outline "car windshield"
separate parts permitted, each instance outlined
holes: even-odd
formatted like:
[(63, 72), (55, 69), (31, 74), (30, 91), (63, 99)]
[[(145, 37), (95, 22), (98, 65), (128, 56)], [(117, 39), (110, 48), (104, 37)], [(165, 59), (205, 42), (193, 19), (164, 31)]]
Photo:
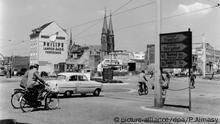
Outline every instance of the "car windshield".
[(57, 80), (65, 80), (66, 78), (66, 76), (62, 75), (58, 75), (57, 78)]

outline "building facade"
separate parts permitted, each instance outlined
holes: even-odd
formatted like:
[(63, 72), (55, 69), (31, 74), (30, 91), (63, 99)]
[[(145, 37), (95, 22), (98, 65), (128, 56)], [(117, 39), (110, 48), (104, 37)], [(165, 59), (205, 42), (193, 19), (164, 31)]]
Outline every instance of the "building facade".
[[(204, 52), (203, 48), (203, 43), (195, 43), (194, 42), (193, 47), (192, 53), (195, 55), (197, 55), (197, 67), (198, 69), (202, 69), (204, 59), (206, 59), (206, 73), (212, 73), (213, 71), (215, 72), (220, 69), (220, 52), (219, 50), (215, 50), (213, 46), (212, 47), (209, 43), (205, 43), (205, 52)], [(207, 53), (206, 54), (206, 56), (204, 56), (204, 53)], [(207, 58), (204, 58), (205, 57)]]
[(69, 42), (68, 35), (64, 29), (59, 26), (56, 22), (52, 22), (45, 24), (38, 28), (32, 30), (32, 32), (30, 35), (30, 40), (31, 44), (30, 47), (30, 65), (35, 64), (39, 64), (39, 72), (47, 72), (48, 74), (52, 74), (54, 71), (54, 65), (65, 61), (67, 59), (67, 55)]

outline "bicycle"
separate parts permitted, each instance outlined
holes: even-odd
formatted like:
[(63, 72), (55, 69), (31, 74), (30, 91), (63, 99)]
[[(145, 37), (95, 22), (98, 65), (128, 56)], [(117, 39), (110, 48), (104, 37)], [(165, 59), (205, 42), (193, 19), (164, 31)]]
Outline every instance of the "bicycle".
[(138, 92), (139, 95), (147, 95), (148, 93), (148, 87), (147, 84), (145, 88), (144, 89), (143, 84), (138, 84), (139, 87)]
[(59, 107), (59, 99), (57, 90), (55, 90), (51, 88), (48, 86), (47, 85), (41, 93), (41, 97), (37, 98), (38, 99), (33, 99), (34, 94), (34, 92), (33, 91), (25, 90), (25, 92), (23, 96), (21, 96), (20, 101), (20, 107), (23, 112), (27, 112), (32, 111), (36, 108), (38, 108), (42, 106), (44, 107), (44, 109), (48, 110), (55, 109)]
[(17, 88), (19, 89), (14, 89), (14, 92), (11, 96), (11, 101), (10, 101), (13, 108), (15, 109), (19, 109), (20, 107), (20, 100), (21, 96), (23, 96), (25, 92), (25, 89)]

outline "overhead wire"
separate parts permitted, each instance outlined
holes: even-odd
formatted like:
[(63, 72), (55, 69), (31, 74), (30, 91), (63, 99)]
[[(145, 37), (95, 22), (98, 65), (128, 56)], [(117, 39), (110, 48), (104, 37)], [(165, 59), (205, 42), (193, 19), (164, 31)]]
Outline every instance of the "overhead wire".
[[(190, 12), (186, 12), (179, 14), (165, 17), (161, 18), (165, 20), (173, 18), (180, 16), (181, 16), (194, 13), (201, 11), (207, 10), (208, 9), (215, 8), (220, 6), (220, 4), (217, 4), (217, 5), (209, 7), (196, 10), (194, 10)], [(114, 16), (124, 13), (129, 12), (129, 11), (144, 7), (145, 6), (150, 5), (156, 2), (147, 2), (149, 3), (142, 4), (142, 5), (131, 8), (124, 11), (122, 11), (112, 15), (113, 16)], [(156, 20), (151, 20), (149, 21), (143, 22), (132, 25), (126, 26), (118, 29), (119, 31), (122, 30), (138, 26), (147, 24), (152, 23)], [(88, 24), (99, 20), (103, 18), (99, 18), (97, 19), (91, 20), (84, 23), (82, 23), (78, 25), (73, 26), (70, 28), (75, 28), (80, 26)], [(94, 34), (90, 34), (85, 36), (78, 37), (78, 38), (82, 38), (90, 36), (97, 35), (97, 33), (92, 33)], [(91, 28), (96, 25), (97, 25), (97, 23), (95, 24), (90, 26), (90, 28)], [(84, 32), (83, 30), (82, 32), (78, 33), (80, 34)], [(119, 8), (123, 8), (121, 7), (123, 6), (119, 7)], [(128, 2), (130, 3), (129, 0)], [(127, 5), (126, 3), (125, 5)]]
[(119, 15), (133, 10), (134, 10), (147, 6), (148, 6), (155, 3), (155, 1), (151, 1), (153, 2), (150, 2), (143, 4), (142, 5), (131, 8), (117, 13), (111, 16), (113, 16)]
[[(154, 1), (152, 2), (148, 2), (139, 6), (138, 6), (124, 10), (125, 11), (118, 12), (116, 13), (114, 12), (116, 14), (112, 14), (112, 16), (120, 15), (120, 14), (128, 12), (134, 10), (147, 6), (151, 4), (156, 3)], [(77, 25), (73, 26), (72, 26), (69, 28), (67, 29), (71, 29), (86, 25), (90, 23), (92, 23), (96, 21), (102, 20), (104, 18), (96, 18), (98, 19), (91, 20)], [(122, 7), (123, 6), (119, 7), (121, 10)], [(107, 17), (111, 16), (109, 15), (107, 16), (105, 17)], [(118, 8), (117, 11), (119, 10)]]
[(80, 32), (74, 35), (76, 37), (77, 37), (81, 34), (84, 33), (95, 26), (99, 24), (99, 22), (96, 23), (90, 26), (85, 28)]
[[(76, 37), (81, 34), (87, 31), (89, 30), (87, 29), (90, 29), (100, 23), (98, 22), (90, 26), (85, 28), (80, 32), (75, 35)], [(113, 14), (115, 13), (127, 5), (134, 0), (130, 0), (128, 1), (124, 4), (122, 5), (118, 8), (111, 13)], [(100, 18), (99, 20), (95, 20), (97, 21), (101, 20)]]
[[(219, 5), (214, 5), (216, 6), (213, 6), (201, 9), (195, 10), (190, 12), (186, 12), (170, 16), (164, 17), (162, 19), (166, 20), (177, 17), (185, 15), (194, 13), (202, 11), (213, 8), (219, 7)], [(118, 31), (126, 29), (135, 27), (151, 23), (155, 22), (155, 20), (150, 20), (148, 21), (139, 23), (132, 25), (126, 26), (118, 29)], [(96, 35), (97, 35), (97, 33), (93, 33), (93, 34), (86, 35), (85, 37)], [(84, 37), (79, 37), (82, 38)]]
[[(114, 16), (122, 14), (130, 11), (144, 7), (152, 4), (156, 2), (153, 1), (152, 2), (148, 2), (139, 6), (133, 7), (129, 9), (119, 12), (115, 14), (112, 14), (112, 16)], [(139, 24), (137, 24), (129, 26), (124, 27), (119, 29), (119, 30), (123, 30), (125, 27), (125, 29), (130, 27), (134, 27), (140, 25), (142, 25), (142, 23), (144, 24), (149, 22), (143, 22)], [(82, 38), (90, 36), (99, 35), (97, 33), (93, 33), (91, 34), (79, 37), (77, 38)], [(125, 5), (127, 5), (126, 3)], [(121, 6), (120, 8), (122, 8)], [(108, 15), (107, 17), (109, 17)]]
[(218, 4), (210, 7), (208, 7), (204, 8), (195, 10), (188, 12), (186, 12), (179, 14), (171, 16), (163, 17), (164, 20), (177, 17), (180, 16), (181, 16), (194, 13), (202, 11), (209, 9), (215, 8), (220, 6)]
[[(117, 9), (116, 8), (117, 11), (113, 12), (116, 14), (112, 14), (112, 16), (120, 15), (121, 14), (134, 10), (147, 6), (152, 4), (156, 2), (152, 1), (154, 2), (148, 2), (144, 4), (131, 8), (128, 9), (117, 13), (116, 12), (123, 8), (124, 7), (126, 7), (124, 6), (129, 4), (127, 3), (129, 3), (133, 0), (129, 0), (129, 1)], [(87, 25), (88, 24), (98, 21), (102, 20), (104, 18), (96, 18), (98, 19), (94, 19), (83, 23), (77, 25), (71, 26), (69, 28), (65, 28), (68, 29), (66, 30), (76, 28)], [(109, 15), (105, 17), (110, 17), (110, 15)]]
[(134, 0), (130, 0), (128, 1), (124, 4), (122, 5), (117, 9), (112, 12), (113, 15), (115, 13), (127, 5)]

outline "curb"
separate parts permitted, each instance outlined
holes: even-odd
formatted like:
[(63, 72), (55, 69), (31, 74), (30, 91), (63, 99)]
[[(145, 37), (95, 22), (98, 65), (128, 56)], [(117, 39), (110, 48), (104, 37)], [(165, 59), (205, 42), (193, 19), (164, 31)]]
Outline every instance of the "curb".
[(159, 109), (155, 108), (149, 108), (145, 106), (144, 106), (139, 107), (143, 110), (155, 112), (163, 113), (177, 115), (181, 116), (185, 116), (189, 117), (190, 116), (203, 117), (207, 117), (216, 118), (220, 119), (220, 116), (216, 115), (210, 115), (204, 114), (200, 114), (188, 112), (182, 112), (170, 110)]

